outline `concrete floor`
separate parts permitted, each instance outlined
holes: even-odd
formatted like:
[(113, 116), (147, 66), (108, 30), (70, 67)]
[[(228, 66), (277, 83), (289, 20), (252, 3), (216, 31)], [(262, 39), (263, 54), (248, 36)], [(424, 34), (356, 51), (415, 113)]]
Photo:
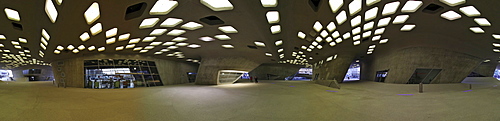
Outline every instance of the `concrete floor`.
[(259, 83), (246, 83), (228, 84), (213, 86), (202, 86), (190, 84), (144, 88), (124, 89), (94, 89), (72, 88), (57, 88), (50, 82), (0, 82), (0, 121), (21, 121), (25, 120), (42, 121), (76, 121), (83, 120), (156, 121), (263, 121), (267, 120), (292, 121), (352, 121), (358, 120), (381, 121), (419, 120), (434, 121), (455, 121), (459, 120), (468, 121), (487, 121), (500, 120), (500, 87), (491, 86), (470, 90), (467, 84), (435, 85), (425, 87), (426, 92), (418, 94), (418, 85), (404, 85), (369, 82), (357, 82), (341, 83), (343, 89), (335, 89), (319, 85), (306, 81), (278, 81), (260, 80)]

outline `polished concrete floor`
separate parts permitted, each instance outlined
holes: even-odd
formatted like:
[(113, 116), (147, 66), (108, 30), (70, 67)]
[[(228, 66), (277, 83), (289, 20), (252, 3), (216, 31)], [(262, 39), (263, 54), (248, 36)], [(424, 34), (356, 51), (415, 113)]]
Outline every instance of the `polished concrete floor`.
[(418, 85), (405, 85), (370, 82), (361, 81), (357, 82), (341, 83), (342, 89), (335, 89), (319, 85), (306, 81), (277, 81), (261, 80), (260, 83), (248, 83), (226, 84), (214, 86), (203, 86), (188, 84), (145, 88), (123, 89), (94, 89), (72, 88), (58, 88), (52, 85), (52, 82), (0, 82), (0, 121), (21, 121), (25, 120), (42, 121), (83, 121), (87, 120), (98, 121), (223, 121), (264, 121), (268, 120), (283, 121), (354, 121), (358, 120), (369, 121), (423, 121), (472, 121), (489, 121), (500, 120), (500, 88), (493, 84), (470, 90), (468, 84), (425, 85), (423, 93), (418, 93)]

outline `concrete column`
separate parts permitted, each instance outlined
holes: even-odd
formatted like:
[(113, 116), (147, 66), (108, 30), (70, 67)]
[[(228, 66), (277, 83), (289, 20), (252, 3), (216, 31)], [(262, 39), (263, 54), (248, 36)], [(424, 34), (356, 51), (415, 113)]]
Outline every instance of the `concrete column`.
[(350, 66), (350, 65), (354, 60), (355, 56), (346, 54), (346, 55), (339, 54), (336, 59), (333, 60), (329, 62), (327, 62), (314, 68), (314, 71), (313, 77), (315, 76), (314, 74), (319, 74), (318, 79), (319, 80), (332, 80), (336, 79), (338, 82), (342, 82)]
[(249, 72), (260, 65), (260, 63), (252, 61), (248, 59), (240, 57), (210, 57), (206, 58), (202, 58), (198, 71), (195, 84), (202, 85), (214, 85), (219, 84), (217, 77), (218, 75), (219, 70), (230, 70), (247, 71)]
[(249, 73), (251, 77), (252, 76), (256, 76), (260, 79), (267, 80), (268, 78), (268, 75), (274, 75), (268, 79), (270, 80), (284, 80), (286, 77), (291, 76), (295, 74), (299, 71), (300, 67), (295, 65), (283, 64), (262, 64)]
[(498, 63), (496, 62), (485, 62), (487, 63), (482, 63), (477, 67), (475, 68), (473, 72), (474, 72), (487, 77), (492, 77), (496, 68), (497, 68)]

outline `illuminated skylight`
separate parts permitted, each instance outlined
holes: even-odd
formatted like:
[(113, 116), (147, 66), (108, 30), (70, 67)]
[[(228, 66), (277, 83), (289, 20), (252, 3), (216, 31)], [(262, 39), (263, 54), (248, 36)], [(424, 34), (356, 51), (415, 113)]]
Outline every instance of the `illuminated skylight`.
[(160, 27), (174, 27), (183, 22), (183, 21), (182, 19), (174, 18), (168, 18), (162, 23), (161, 23)]
[(495, 40), (496, 39), (500, 40), (500, 35), (498, 34), (492, 34), (492, 36)]
[(313, 29), (317, 32), (321, 31), (322, 28), (323, 30), (323, 25), (318, 21), (317, 20), (313, 26)]
[(75, 49), (71, 52), (75, 53), (79, 53), (79, 50), (77, 49)]
[(75, 49), (75, 47), (74, 46), (70, 44), (70, 45), (67, 46), (66, 49), (71, 50)]
[(372, 33), (371, 31), (367, 31), (363, 33), (362, 36), (364, 38), (370, 37)]
[(384, 33), (385, 32), (385, 28), (380, 28), (376, 30), (375, 29), (374, 35), (379, 35)]
[(263, 7), (276, 7), (278, 4), (278, 0), (260, 0)]
[(181, 28), (189, 30), (195, 30), (203, 27), (203, 25), (195, 22), (187, 22), (189, 23), (185, 23), (185, 24), (181, 26)]
[(100, 18), (100, 14), (99, 5), (97, 2), (95, 2), (85, 11), (84, 15), (85, 21), (86, 19), (87, 24), (89, 24), (89, 25), (96, 21), (96, 20)]
[(396, 16), (396, 17), (393, 22), (393, 24), (401, 24), (406, 22), (406, 21), (409, 17), (409, 15), (400, 15)]
[(345, 0), (329, 0), (329, 5), (333, 13), (335, 13), (341, 8), (344, 3), (342, 2)]
[(354, 42), (355, 41), (361, 39), (361, 35), (356, 35), (354, 36), (353, 37)]
[(316, 37), (315, 41), (320, 42), (323, 40), (322, 38), (318, 36), (319, 37)]
[(106, 38), (109, 38), (117, 35), (118, 29), (119, 28), (113, 28), (106, 31)]
[(189, 38), (181, 37), (177, 37), (175, 38), (171, 41), (177, 42), (181, 42), (186, 40)]
[(360, 11), (361, 11), (362, 4), (362, 0), (353, 0), (349, 5), (349, 11), (351, 16), (352, 16), (359, 12)]
[(129, 33), (124, 34), (120, 35), (118, 41), (123, 41), (129, 39), (129, 38), (131, 34)]
[(116, 38), (110, 38), (106, 40), (106, 44), (112, 44), (116, 42)]
[(189, 45), (186, 47), (193, 48), (197, 48), (201, 47), (201, 45), (193, 44)]
[(334, 46), (337, 44), (334, 42), (330, 42), (330, 44), (329, 45), (333, 47)]
[(229, 0), (200, 0), (201, 3), (207, 7), (213, 10), (214, 11), (221, 11), (232, 10), (233, 8), (233, 6)]
[(374, 22), (372, 21), (370, 22), (369, 22), (365, 24), (364, 23), (363, 29), (364, 31), (369, 30), (371, 30), (373, 28), (374, 24)]
[(200, 37), (199, 39), (206, 42), (211, 41), (212, 41), (216, 40), (211, 37), (206, 36), (204, 37)]
[(355, 35), (359, 34), (361, 32), (361, 28), (359, 27), (357, 27), (352, 30), (352, 34)]
[(214, 37), (220, 40), (230, 40), (231, 38), (229, 36), (225, 35), (215, 35)]
[(100, 23), (98, 23), (96, 24), (90, 28), (90, 32), (91, 32), (93, 36), (94, 34), (94, 36), (100, 33), (101, 31), (102, 33), (102, 24)]
[(329, 32), (331, 32), (335, 30), (336, 28), (336, 26), (334, 22), (330, 22), (327, 26), (328, 27), (326, 27)]
[(337, 20), (338, 25), (342, 25), (347, 19), (347, 15), (345, 11), (341, 11), (336, 17), (336, 22)]
[(382, 15), (385, 16), (394, 14), (397, 10), (400, 4), (400, 2), (398, 1), (394, 1), (396, 2), (387, 3), (384, 7), (383, 12), (382, 10)]
[(298, 37), (302, 39), (304, 39), (306, 36), (306, 34), (301, 31), (298, 32)]
[(369, 6), (373, 5), (381, 1), (382, 0), (366, 0), (366, 5)]
[(45, 39), (50, 40), (50, 36), (46, 30), (44, 29), (42, 29), (42, 35)]
[(417, 11), (422, 5), (424, 3), (421, 1), (407, 1), (403, 7), (402, 6), (401, 12), (408, 13)]
[(141, 41), (144, 42), (151, 42), (155, 40), (157, 38), (155, 37), (146, 37)]
[(142, 38), (136, 38), (134, 39), (130, 39), (128, 44), (130, 44), (139, 43), (141, 39)]
[(278, 11), (269, 11), (266, 13), (266, 17), (267, 19), (269, 24), (279, 23), (280, 20), (279, 13)]
[(159, 36), (164, 34), (167, 30), (168, 29), (154, 29), (150, 34), (150, 36)]
[(158, 18), (146, 18), (148, 19), (144, 19), (141, 23), (139, 27), (139, 29), (142, 29), (154, 27), (158, 22), (160, 19)]
[(461, 15), (452, 10), (446, 12), (442, 14), (441, 13), (441, 17), (451, 21), (456, 20), (461, 18)]
[(324, 30), (320, 33), (321, 37), (323, 37), (324, 38), (328, 36), (330, 34), (325, 30)]
[(279, 46), (283, 44), (283, 40), (279, 40), (274, 43), (276, 44), (274, 45)]
[(78, 46), (79, 51), (80, 50), (84, 50), (86, 47), (83, 45), (79, 45), (81, 46)]
[(170, 49), (177, 49), (179, 47), (175, 46), (170, 46), (166, 48)]
[(354, 46), (361, 44), (361, 41), (355, 41), (354, 40), (353, 45), (356, 45)]
[(224, 48), (226, 48), (230, 49), (234, 48), (234, 46), (229, 44), (220, 45)]
[(382, 44), (386, 43), (390, 40), (386, 39), (382, 39), (384, 40), (380, 40), (379, 43)]
[(89, 51), (92, 51), (96, 49), (96, 47), (95, 46), (91, 46), (87, 48)]
[(452, 7), (462, 4), (466, 3), (466, 0), (439, 0), (439, 1), (444, 3)]
[(62, 50), (60, 51), (64, 50), (64, 47), (60, 45), (59, 44), (56, 48), (58, 50)]
[(362, 17), (359, 15), (357, 16), (352, 19), (351, 20), (351, 27), (354, 27), (360, 25), (361, 21), (362, 21)]
[(479, 27), (471, 27), (470, 29), (472, 32), (480, 34), (481, 33), (485, 33), (483, 29)]
[(105, 47), (102, 47), (98, 48), (98, 51), (100, 52), (105, 51)]
[(19, 42), (23, 43), (27, 43), (29, 41), (27, 39), (23, 38), (18, 38)]
[(172, 11), (174, 8), (178, 6), (178, 2), (177, 1), (169, 0), (160, 0), (156, 1), (156, 2), (151, 9), (149, 13), (151, 15), (165, 15)]
[(485, 18), (474, 18), (474, 20), (478, 25), (483, 26), (491, 26), (491, 23)]
[(342, 39), (347, 39), (351, 37), (351, 34), (348, 32), (346, 32), (342, 37), (344, 38)]
[(54, 50), (55, 55), (56, 54), (60, 54), (60, 51), (58, 50)]
[(391, 19), (391, 17), (387, 17), (387, 18), (380, 19), (377, 25), (377, 27), (381, 27), (386, 26), (390, 23)]
[(373, 20), (373, 19), (377, 17), (378, 9), (378, 7), (375, 7), (371, 9), (366, 11), (365, 13), (365, 17), (364, 20), (367, 21)]
[(220, 26), (222, 27), (218, 27), (218, 29), (225, 33), (238, 33), (238, 32), (234, 27), (230, 26)]
[(167, 35), (172, 36), (178, 36), (183, 34), (187, 31), (184, 30), (174, 29), (175, 30), (171, 30), (171, 31), (167, 33)]
[(176, 42), (167, 42), (163, 43), (163, 46), (170, 46), (176, 44)]
[(270, 53), (265, 53), (265, 55), (271, 57), (273, 55)]
[(45, 5), (45, 11), (47, 15), (53, 24), (54, 23), (55, 23), (57, 19), (58, 14), (57, 10), (54, 5), (52, 1), (53, 0), (46, 0)]
[(5, 40), (6, 39), (5, 35), (0, 35), (0, 39)]
[(469, 17), (474, 17), (479, 16), (482, 14), (473, 6), (467, 6), (465, 7), (461, 7), (459, 10), (463, 13)]
[(336, 30), (333, 34), (332, 32), (332, 37), (334, 38), (338, 38), (340, 35), (341, 34), (337, 31)]
[(279, 25), (274, 25), (270, 27), (270, 28), (272, 34), (277, 34), (281, 32), (281, 26)]
[(410, 31), (416, 27), (416, 25), (404, 25), (401, 29), (401, 31)]
[(253, 43), (256, 45), (262, 47), (266, 47), (265, 43), (257, 41)]
[(333, 38), (332, 37), (328, 37), (324, 40), (327, 42), (329, 42), (333, 41)]

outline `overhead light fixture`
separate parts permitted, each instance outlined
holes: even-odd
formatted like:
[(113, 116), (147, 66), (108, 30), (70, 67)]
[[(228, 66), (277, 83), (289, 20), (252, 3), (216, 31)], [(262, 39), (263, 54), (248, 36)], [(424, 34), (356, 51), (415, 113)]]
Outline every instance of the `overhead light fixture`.
[(492, 37), (495, 39), (500, 40), (500, 35), (498, 34), (492, 34)]
[(306, 34), (300, 31), (299, 31), (297, 36), (302, 39), (304, 39), (306, 36)]
[(96, 49), (96, 47), (95, 46), (91, 46), (87, 48), (89, 51), (92, 51)]
[(230, 40), (231, 38), (229, 36), (225, 35), (215, 35), (214, 37), (220, 40)]
[(132, 50), (134, 51), (138, 51), (143, 49), (143, 47), (136, 47)]
[(0, 39), (5, 40), (6, 39), (5, 35), (0, 35)]
[(98, 48), (98, 51), (100, 52), (105, 51), (105, 47), (102, 47)]
[(193, 48), (197, 48), (201, 47), (201, 45), (193, 44), (189, 45), (186, 47)]
[(361, 24), (362, 18), (359, 14), (358, 16), (357, 16), (352, 19), (351, 20), (351, 27), (355, 27)]
[(466, 0), (439, 0), (439, 1), (444, 3), (452, 7), (462, 4), (466, 3)]
[(170, 46), (166, 48), (170, 49), (177, 49), (179, 47), (175, 46)]
[(15, 41), (11, 41), (12, 45), (20, 45), (20, 43)]
[(168, 49), (162, 49), (159, 51), (164, 52), (168, 52), (170, 50)]
[(347, 22), (347, 15), (344, 9), (343, 11), (342, 11), (336, 16), (336, 20), (338, 25), (342, 25), (346, 20)]
[(253, 43), (257, 46), (263, 47), (266, 47), (265, 43), (263, 42), (257, 41)]
[(278, 0), (260, 0), (263, 7), (276, 7), (278, 4)]
[(150, 34), (150, 36), (159, 36), (164, 34), (167, 30), (168, 29), (154, 29)]
[(372, 8), (368, 10), (365, 12), (365, 16), (364, 20), (367, 21), (369, 21), (375, 19), (377, 16), (378, 11), (378, 7), (373, 7), (375, 8)]
[(480, 34), (485, 33), (485, 32), (482, 28), (478, 27), (471, 27), (470, 30), (475, 33)]
[(356, 35), (354, 36), (353, 37), (354, 42), (355, 41), (361, 39), (361, 35)]
[(377, 41), (381, 39), (381, 35), (377, 35), (377, 36), (372, 37), (372, 41)]
[(491, 23), (485, 18), (474, 18), (474, 20), (478, 25), (483, 26), (491, 26)]
[(135, 44), (129, 44), (128, 46), (127, 44), (125, 48), (128, 49), (136, 47), (135, 46)]
[(129, 39), (129, 38), (131, 34), (129, 33), (125, 33), (127, 34), (123, 34), (118, 37), (118, 41), (123, 41)]
[(177, 37), (172, 40), (172, 41), (176, 42), (180, 42), (188, 40), (188, 38), (182, 37)]
[(183, 34), (187, 31), (184, 30), (174, 29), (175, 30), (171, 30), (171, 31), (167, 33), (167, 35), (172, 36), (178, 36)]
[(390, 23), (391, 19), (391, 17), (387, 17), (387, 18), (380, 19), (377, 25), (377, 27), (382, 27), (386, 26)]
[(347, 32), (343, 35), (343, 39), (347, 39), (351, 37), (351, 34), (348, 32)]
[(117, 35), (118, 30), (119, 29), (115, 27), (115, 28), (110, 29), (106, 31), (106, 38), (109, 38)]
[(319, 43), (315, 41), (314, 41), (310, 44), (314, 46), (310, 46), (310, 48), (314, 48), (315, 45), (316, 47)]
[(452, 10), (446, 12), (442, 14), (441, 13), (441, 17), (451, 21), (456, 20), (461, 18), (461, 15)]
[(382, 0), (366, 0), (366, 5), (369, 6), (373, 5), (381, 1)]
[(357, 27), (355, 28), (351, 31), (352, 33), (352, 35), (356, 35), (360, 33), (361, 31), (361, 27)]
[(375, 45), (370, 45), (369, 48), (371, 49), (373, 49), (377, 46)]
[(162, 44), (164, 42), (153, 42), (149, 44), (152, 46), (156, 46)]
[(47, 15), (53, 24), (54, 23), (55, 23), (57, 19), (58, 14), (57, 9), (56, 9), (54, 4), (53, 4), (52, 0), (46, 0), (45, 5), (45, 11)]
[(139, 27), (139, 29), (151, 28), (155, 26), (158, 22), (160, 19), (158, 18), (148, 18), (144, 19), (141, 23)]
[(174, 46), (183, 47), (189, 45), (189, 43), (178, 43)]
[(178, 6), (178, 2), (177, 1), (169, 0), (160, 0), (156, 1), (156, 2), (151, 9), (149, 13), (151, 15), (165, 15), (172, 11), (174, 8)]
[(367, 31), (363, 33), (362, 36), (364, 38), (370, 37), (372, 33), (371, 31)]
[(313, 29), (317, 32), (321, 31), (322, 28), (323, 30), (323, 25), (318, 21), (317, 20), (313, 26)]
[(350, 16), (352, 16), (359, 12), (360, 10), (361, 12), (362, 4), (362, 0), (354, 0), (349, 4), (348, 8), (349, 7)]
[(341, 43), (343, 41), (342, 38), (338, 38), (334, 41), (337, 43)]
[(15, 21), (20, 21), (21, 19), (19, 14), (18, 11), (14, 10), (15, 9), (5, 8), (4, 11), (8, 19)]
[(279, 46), (283, 44), (283, 40), (279, 40), (274, 43), (276, 44), (274, 45)]
[(229, 44), (220, 45), (224, 48), (226, 48), (230, 49), (234, 48), (234, 46)]
[(206, 36), (204, 37), (200, 37), (199, 39), (206, 42), (213, 41), (215, 40), (211, 37)]
[(46, 40), (50, 40), (50, 36), (46, 30), (44, 29), (42, 29), (42, 35)]
[(75, 49), (71, 52), (75, 53), (79, 53), (79, 50), (77, 49)]
[(79, 50), (84, 50), (85, 48), (85, 46), (83, 45), (81, 45), (79, 46), (78, 47)]
[(234, 27), (230, 26), (220, 26), (222, 27), (218, 27), (218, 29), (225, 33), (238, 33), (238, 32)]
[(334, 42), (330, 42), (330, 44), (329, 45), (333, 47), (334, 46), (337, 44)]
[(269, 11), (266, 13), (266, 17), (267, 19), (269, 24), (279, 23), (280, 20), (279, 13), (278, 11)]
[(329, 0), (329, 5), (331, 9), (332, 12), (335, 13), (343, 6), (344, 2), (343, 1), (345, 0)]
[(133, 38), (135, 39), (130, 39), (128, 44), (130, 44), (139, 43), (141, 39), (142, 38)]
[(58, 50), (54, 50), (54, 54), (60, 54), (60, 51)]
[(390, 40), (386, 39), (383, 39), (379, 41), (380, 44), (384, 44), (388, 42)]
[(393, 24), (401, 24), (406, 22), (409, 17), (409, 15), (400, 15), (396, 16), (396, 17), (393, 22)]
[(385, 28), (378, 28), (380, 29), (376, 29), (374, 33), (374, 35), (379, 35), (384, 33), (385, 32)]
[(94, 22), (98, 19), (100, 18), (100, 13), (99, 4), (96, 2), (95, 2), (85, 11), (84, 16), (84, 17), (88, 25), (92, 24)]
[(59, 44), (56, 48), (58, 50), (62, 50), (60, 51), (64, 50), (64, 47), (60, 45)]
[(116, 42), (116, 38), (110, 38), (106, 40), (106, 44), (112, 44)]
[(405, 25), (399, 30), (404, 31), (410, 31), (416, 27), (416, 25)]
[(189, 23), (185, 23), (185, 24), (181, 26), (181, 28), (189, 30), (195, 30), (203, 27), (203, 25), (195, 22), (187, 22)]
[(145, 50), (149, 50), (154, 49), (155, 46), (148, 46), (144, 47)]
[(493, 43), (493, 46), (496, 47), (500, 47), (500, 44), (498, 43)]
[(333, 41), (333, 38), (332, 37), (328, 37), (324, 40), (327, 42), (329, 42)]
[(163, 22), (161, 23), (160, 27), (174, 27), (183, 22), (183, 21), (182, 19), (174, 18), (168, 18)]
[(200, 0), (201, 3), (207, 7), (214, 11), (222, 11), (233, 10), (234, 7), (233, 6), (229, 0)]
[(334, 31), (336, 28), (336, 26), (334, 22), (330, 22), (327, 26), (327, 30), (330, 32)]
[(150, 50), (140, 50), (139, 53), (145, 53), (149, 51)]
[(340, 35), (341, 34), (337, 31), (334, 32), (330, 35), (334, 38), (338, 38)]
[(271, 57), (273, 55), (270, 53), (265, 53), (265, 55)]
[(401, 12), (405, 13), (409, 13), (416, 12), (423, 4), (423, 2), (421, 1), (407, 1), (403, 7), (402, 6)]
[(146, 37), (141, 41), (144, 42), (151, 42), (155, 40), (157, 38), (155, 37)]
[(270, 28), (272, 34), (277, 34), (281, 32), (281, 26), (279, 25), (274, 25), (270, 27)]
[(86, 41), (89, 39), (90, 39), (90, 35), (86, 32), (85, 32), (81, 35), (80, 36), (81, 41), (85, 42)]
[(383, 11), (382, 12), (382, 16), (392, 15), (392, 14), (396, 13), (397, 10), (400, 4), (400, 2), (398, 1), (394, 1), (396, 2), (387, 3), (384, 7)]
[(325, 38), (330, 34), (325, 30), (323, 30), (320, 34), (321, 37)]
[(67, 46), (66, 49), (71, 50), (75, 49), (75, 47), (74, 46), (70, 44), (70, 45)]
[(281, 47), (280, 50), (279, 48), (277, 52), (280, 53), (284, 51), (283, 47), (282, 49)]
[(163, 53), (164, 52), (156, 52), (153, 54), (158, 55), (159, 55)]
[(162, 44), (164, 45), (162, 46), (168, 46), (175, 45), (177, 43), (175, 42), (166, 42)]
[(365, 24), (364, 23), (363, 29), (364, 31), (371, 30), (373, 28), (374, 24), (374, 22), (372, 21), (370, 22), (369, 22)]
[(96, 23), (95, 25), (90, 28), (90, 31), (93, 36), (94, 36), (100, 33), (101, 31), (102, 33), (102, 24), (100, 23)]
[(361, 44), (361, 41), (355, 41), (354, 40), (353, 45), (356, 45), (354, 46)]
[(459, 10), (463, 13), (469, 17), (476, 17), (481, 15), (481, 13), (473, 6), (467, 6), (465, 7), (461, 7)]
[(307, 47), (303, 45), (302, 47), (301, 45), (301, 49), (307, 49)]
[(18, 38), (19, 42), (23, 43), (27, 43), (29, 41), (27, 39), (23, 38)]

